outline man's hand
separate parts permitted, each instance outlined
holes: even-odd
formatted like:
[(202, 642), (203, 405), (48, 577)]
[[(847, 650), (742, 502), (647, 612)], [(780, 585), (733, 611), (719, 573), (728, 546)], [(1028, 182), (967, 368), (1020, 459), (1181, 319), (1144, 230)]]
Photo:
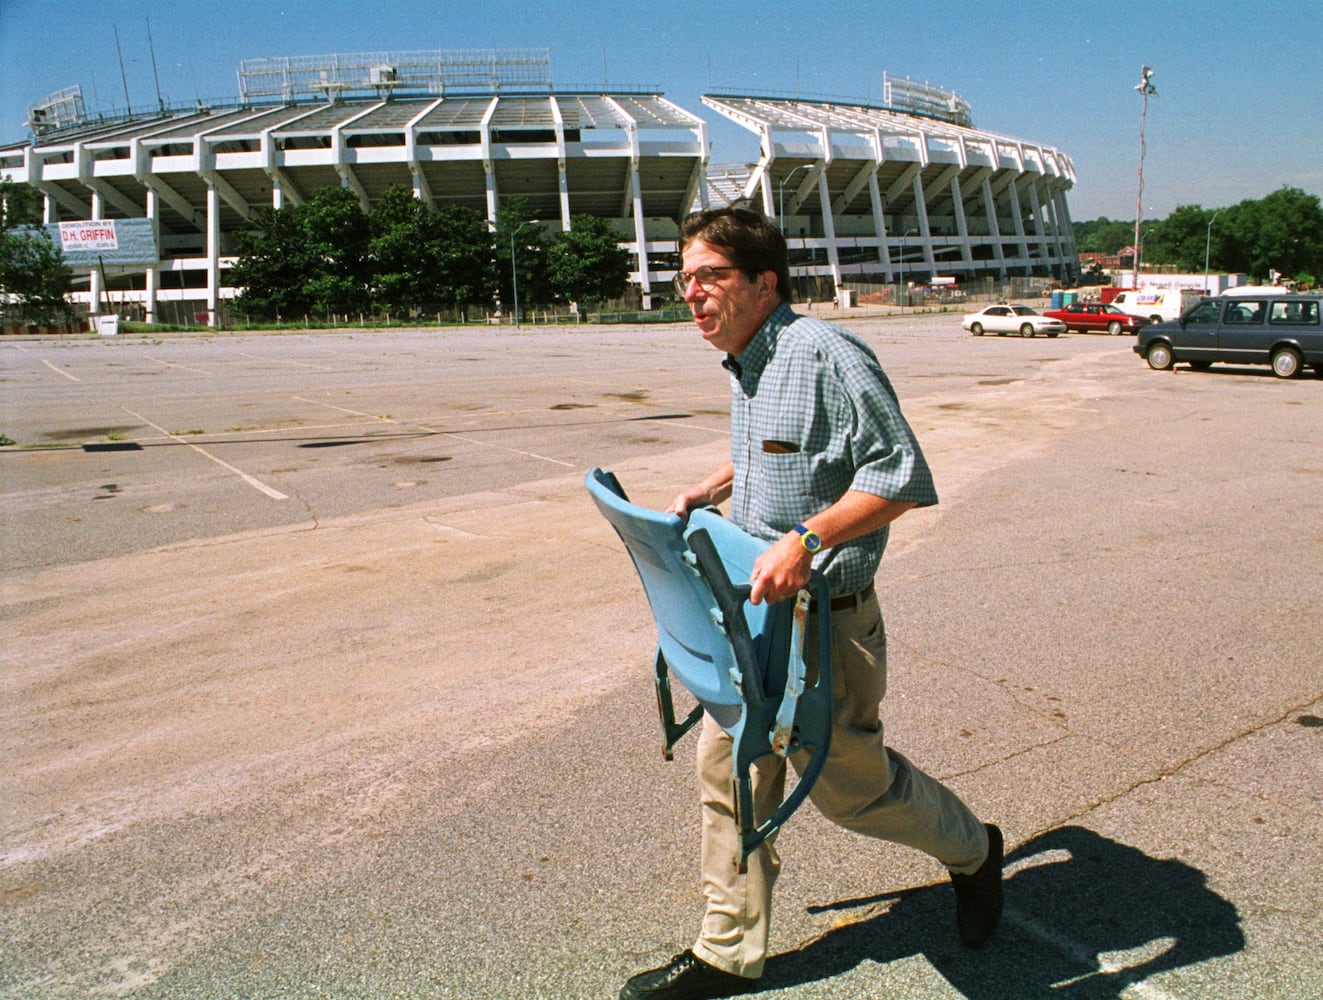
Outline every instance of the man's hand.
[(686, 520), (691, 510), (710, 505), (715, 506), (730, 497), (733, 478), (733, 464), (728, 462), (700, 483), (683, 491), (665, 508), (665, 512), (675, 514)]
[(688, 513), (693, 509), (707, 505), (709, 501), (707, 491), (700, 485), (685, 490), (678, 494), (672, 502), (665, 508), (665, 512), (675, 514), (687, 520)]
[(802, 545), (798, 533), (790, 531), (756, 559), (750, 578), (751, 587), (750, 602), (756, 605), (765, 600), (769, 603), (776, 603), (792, 597), (809, 582), (812, 568), (812, 556)]

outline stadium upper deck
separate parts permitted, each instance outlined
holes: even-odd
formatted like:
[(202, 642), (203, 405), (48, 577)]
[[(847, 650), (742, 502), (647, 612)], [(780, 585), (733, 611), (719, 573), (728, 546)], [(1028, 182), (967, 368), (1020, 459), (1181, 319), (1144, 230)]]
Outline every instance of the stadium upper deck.
[(848, 277), (883, 275), (890, 284), (901, 273), (920, 284), (939, 274), (962, 279), (985, 276), (1034, 275), (1077, 276), (1078, 259), (1065, 195), (1076, 179), (1070, 159), (1055, 149), (980, 131), (959, 122), (861, 105), (763, 98), (703, 96), (704, 103), (758, 135), (762, 154), (746, 175), (741, 197), (782, 220), (799, 273), (827, 275), (838, 288)]
[[(274, 59), (244, 63), (239, 74), (245, 103), (229, 107), (199, 107), (94, 121), (81, 114), (81, 97), (62, 90), (57, 116), (34, 123), (33, 141), (0, 149), (0, 174), (30, 185), (43, 196), (46, 222), (125, 218), (153, 220), (163, 259), (152, 265), (104, 269), (117, 303), (136, 304), (148, 318), (204, 310), (210, 323), (235, 290), (224, 281), (237, 229), (260, 208), (299, 203), (323, 185), (348, 187), (367, 209), (392, 185), (407, 184), (423, 202), (467, 204), (494, 220), (498, 209), (517, 196), (544, 225), (566, 229), (581, 212), (611, 220), (635, 263), (632, 277), (646, 309), (677, 268), (677, 222), (694, 207), (748, 201), (781, 221), (792, 244), (793, 273), (830, 279), (837, 288), (848, 280), (925, 281), (934, 276), (1071, 275), (1078, 267), (1065, 196), (1075, 179), (1069, 159), (1054, 149), (974, 130), (958, 98), (944, 118), (862, 105), (706, 95), (703, 103), (757, 134), (762, 152), (757, 164), (710, 168), (706, 121), (654, 92), (556, 93), (535, 71), (512, 82), (472, 76), (482, 59), (467, 59), (464, 78), (437, 76), (420, 96), (411, 59), (455, 54), (406, 54), (390, 66), (388, 53), (335, 61), (331, 71)], [(94, 311), (102, 301), (103, 272), (93, 268), (79, 297)], [(539, 59), (506, 60), (524, 75)], [(955, 97), (930, 88), (916, 92), (922, 99)]]

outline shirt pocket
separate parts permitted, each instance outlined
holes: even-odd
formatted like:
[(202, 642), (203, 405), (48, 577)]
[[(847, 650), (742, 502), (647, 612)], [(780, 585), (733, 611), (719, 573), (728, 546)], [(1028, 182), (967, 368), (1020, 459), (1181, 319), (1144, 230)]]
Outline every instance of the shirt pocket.
[(780, 453), (757, 450), (752, 457), (754, 469), (752, 496), (752, 507), (757, 521), (774, 533), (783, 533), (814, 513), (823, 505), (813, 499), (812, 480), (815, 457), (801, 451)]

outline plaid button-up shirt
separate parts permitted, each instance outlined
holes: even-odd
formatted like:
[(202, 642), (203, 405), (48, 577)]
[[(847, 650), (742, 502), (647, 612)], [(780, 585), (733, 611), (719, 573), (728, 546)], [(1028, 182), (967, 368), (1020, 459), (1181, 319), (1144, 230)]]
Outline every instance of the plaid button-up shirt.
[[(794, 313), (786, 303), (779, 306), (732, 364), (731, 448), (734, 471), (731, 520), (755, 536), (774, 540), (853, 490), (927, 507), (938, 502), (930, 471), (887, 378), (871, 349), (843, 328)], [(833, 596), (858, 591), (874, 578), (890, 532), (886, 527), (818, 554), (813, 565), (826, 576)]]

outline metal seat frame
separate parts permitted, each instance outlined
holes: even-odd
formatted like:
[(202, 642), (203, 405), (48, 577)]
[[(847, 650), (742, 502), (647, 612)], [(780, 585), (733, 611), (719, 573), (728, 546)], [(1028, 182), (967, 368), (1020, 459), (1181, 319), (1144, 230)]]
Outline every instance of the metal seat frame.
[[(667, 760), (673, 759), (673, 747), (706, 712), (733, 738), (732, 773), (740, 837), (739, 872), (747, 871), (747, 857), (784, 824), (807, 797), (822, 770), (829, 752), (832, 720), (830, 602), (826, 580), (816, 572), (795, 600), (752, 605), (747, 581), (755, 560), (770, 544), (748, 534), (711, 509), (695, 510), (685, 519), (632, 504), (613, 473), (595, 467), (585, 479), (595, 505), (620, 536), (640, 578), (659, 632), (653, 672)], [(754, 813), (751, 767), (755, 761), (772, 753), (784, 757), (802, 752), (808, 757), (795, 760), (800, 778), (771, 814), (760, 820)], [(809, 678), (803, 652), (811, 604), (817, 625), (818, 651), (816, 673)], [(673, 675), (699, 703), (677, 722), (670, 681)]]

